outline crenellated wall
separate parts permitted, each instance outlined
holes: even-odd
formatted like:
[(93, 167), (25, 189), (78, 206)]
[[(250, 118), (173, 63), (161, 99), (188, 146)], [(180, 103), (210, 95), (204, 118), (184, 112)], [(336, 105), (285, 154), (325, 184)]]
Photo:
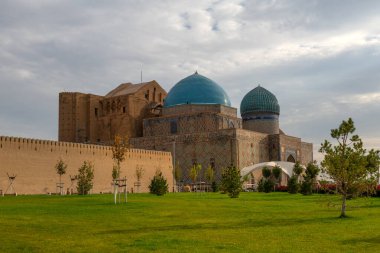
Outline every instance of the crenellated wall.
[[(68, 165), (66, 174), (61, 177), (65, 185), (65, 189), (69, 188), (71, 183), (69, 175), (73, 175), (77, 174), (78, 168), (86, 161), (92, 162), (94, 166), (94, 182), (93, 193), (107, 192), (111, 192), (112, 170), (113, 164), (111, 147), (107, 146), (62, 142), (21, 138), (14, 137), (0, 136), (0, 190), (5, 191), (8, 185), (8, 180), (7, 173), (17, 175), (14, 185), (15, 189), (18, 194), (43, 194), (56, 192), (56, 183), (59, 182), (59, 177), (56, 173), (55, 169), (55, 165), (60, 158)], [(121, 165), (121, 177), (126, 176), (128, 180), (128, 189), (130, 192), (132, 187), (136, 193), (137, 188), (133, 186), (136, 181), (136, 168), (141, 167), (144, 171), (141, 182), (140, 192), (147, 192), (150, 181), (153, 177), (157, 169), (161, 170), (168, 181), (171, 190), (173, 184), (172, 167), (172, 158), (170, 152), (135, 149), (129, 149), (125, 155), (125, 160)]]

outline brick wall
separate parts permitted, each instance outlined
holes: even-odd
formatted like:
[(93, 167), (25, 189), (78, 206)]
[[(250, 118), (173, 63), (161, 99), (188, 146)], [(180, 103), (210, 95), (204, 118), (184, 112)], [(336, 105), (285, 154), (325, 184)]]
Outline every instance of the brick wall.
[[(111, 192), (112, 170), (113, 164), (111, 147), (106, 146), (72, 143), (0, 136), (0, 189), (4, 192), (8, 184), (8, 178), (6, 173), (17, 175), (14, 186), (18, 194), (44, 194), (56, 191), (56, 183), (59, 182), (59, 177), (56, 173), (55, 168), (58, 158), (62, 158), (64, 162), (68, 164), (67, 173), (61, 177), (66, 189), (71, 184), (69, 176), (77, 174), (78, 169), (83, 163), (83, 161), (89, 161), (93, 163), (95, 172), (93, 193), (106, 192)], [(127, 176), (128, 182), (128, 190), (130, 191), (136, 180), (135, 174), (137, 166), (143, 168), (144, 172), (142, 180), (141, 192), (147, 192), (150, 181), (157, 169), (161, 170), (167, 179), (171, 190), (173, 185), (172, 168), (172, 158), (170, 152), (151, 151), (135, 149), (130, 149), (126, 154), (126, 159), (121, 165), (121, 176)]]

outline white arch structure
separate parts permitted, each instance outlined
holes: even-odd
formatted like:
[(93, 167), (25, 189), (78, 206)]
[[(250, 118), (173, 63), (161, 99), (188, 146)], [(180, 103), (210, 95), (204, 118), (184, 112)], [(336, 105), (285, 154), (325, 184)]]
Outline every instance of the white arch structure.
[[(293, 168), (295, 163), (282, 161), (273, 161), (269, 162), (265, 162), (252, 165), (246, 167), (241, 170), (241, 177), (243, 177), (250, 174), (252, 172), (256, 170), (261, 169), (265, 167), (272, 167), (272, 168), (276, 166), (280, 167), (284, 173), (290, 177), (293, 175)], [(304, 169), (306, 167), (302, 165), (301, 165)]]

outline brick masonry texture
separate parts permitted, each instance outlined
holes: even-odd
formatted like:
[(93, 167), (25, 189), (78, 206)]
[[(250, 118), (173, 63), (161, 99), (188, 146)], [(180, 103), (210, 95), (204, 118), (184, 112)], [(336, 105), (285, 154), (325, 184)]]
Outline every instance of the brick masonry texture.
[[(0, 189), (4, 192), (8, 185), (8, 180), (7, 173), (17, 175), (14, 185), (15, 189), (18, 194), (44, 194), (56, 192), (56, 185), (59, 181), (59, 177), (56, 173), (55, 169), (55, 165), (60, 158), (68, 165), (66, 174), (61, 177), (64, 184), (65, 190), (70, 187), (71, 183), (69, 175), (76, 175), (79, 167), (86, 161), (90, 161), (94, 166), (94, 182), (93, 193), (107, 192), (111, 192), (112, 172), (113, 163), (111, 147), (106, 146), (39, 140), (0, 136)], [(142, 168), (144, 172), (142, 178), (141, 183), (140, 192), (148, 192), (148, 186), (157, 169), (161, 170), (168, 181), (171, 190), (173, 184), (172, 167), (172, 158), (169, 152), (150, 151), (135, 149), (129, 149), (125, 155), (126, 160), (121, 163), (121, 177), (127, 176), (128, 187), (128, 191), (137, 190), (134, 184), (136, 181), (136, 167)]]

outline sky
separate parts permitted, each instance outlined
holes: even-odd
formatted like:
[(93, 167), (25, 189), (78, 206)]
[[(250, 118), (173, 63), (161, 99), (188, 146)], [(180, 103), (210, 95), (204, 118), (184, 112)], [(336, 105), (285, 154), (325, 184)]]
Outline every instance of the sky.
[(314, 144), (314, 157), (318, 160), (322, 157), (318, 152), (321, 142), (330, 137), (330, 130), (337, 127), (342, 121), (352, 117), (366, 147), (380, 149), (380, 1), (299, 0), (225, 1), (174, 1), (38, 0), (0, 0), (0, 135), (57, 140), (58, 132), (58, 93), (64, 91), (74, 91), (104, 95), (121, 83), (130, 82), (139, 84), (141, 69), (144, 81), (156, 80), (167, 92), (179, 81), (196, 71), (218, 83), (229, 95), (233, 107), (239, 108), (244, 95), (259, 84), (275, 94), (281, 107), (280, 127), (286, 134), (299, 137)]

